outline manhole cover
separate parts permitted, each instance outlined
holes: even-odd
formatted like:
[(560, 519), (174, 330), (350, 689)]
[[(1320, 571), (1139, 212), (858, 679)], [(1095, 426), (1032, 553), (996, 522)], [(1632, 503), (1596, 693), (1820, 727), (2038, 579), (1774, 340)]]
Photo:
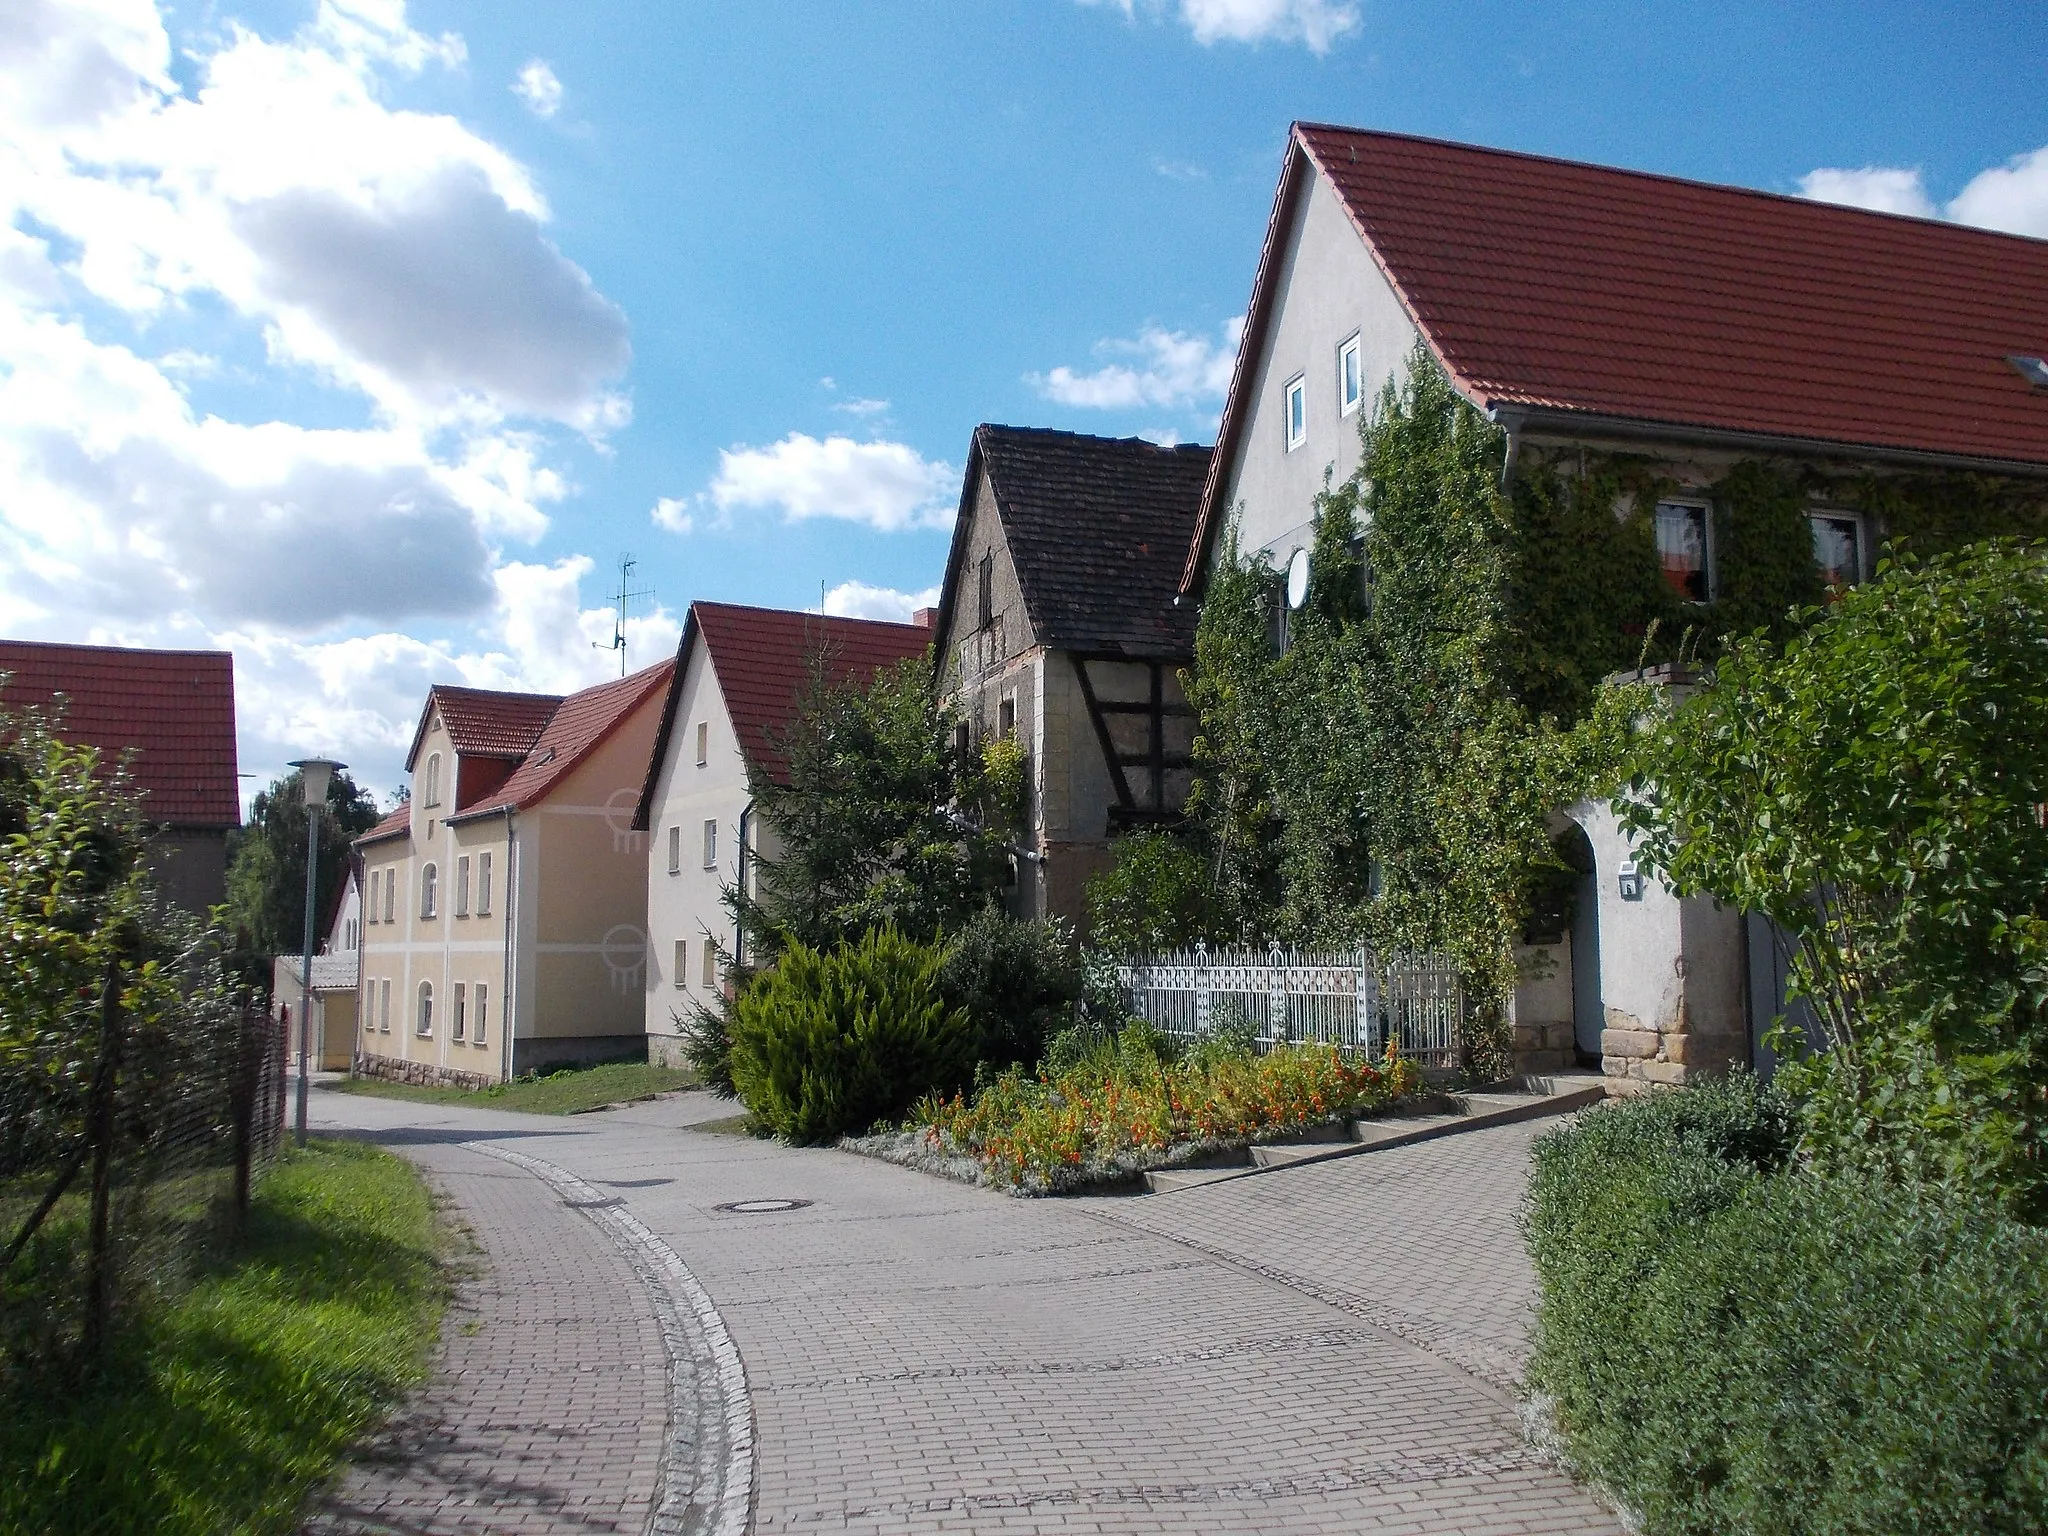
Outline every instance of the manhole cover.
[(814, 1202), (804, 1199), (771, 1198), (746, 1200), (719, 1204), (713, 1208), (721, 1212), (736, 1214), (761, 1214), (787, 1212), (810, 1206)]

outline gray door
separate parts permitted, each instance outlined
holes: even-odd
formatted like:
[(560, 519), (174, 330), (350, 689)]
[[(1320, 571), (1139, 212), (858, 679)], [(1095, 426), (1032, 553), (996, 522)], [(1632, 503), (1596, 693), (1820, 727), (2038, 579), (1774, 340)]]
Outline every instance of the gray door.
[(1790, 943), (1781, 928), (1763, 914), (1749, 913), (1744, 916), (1752, 1068), (1765, 1080), (1774, 1073), (1778, 1058), (1764, 1042), (1779, 1015), (1804, 1033), (1811, 1049), (1825, 1049), (1826, 1037), (1812, 1008), (1804, 999), (1788, 998)]

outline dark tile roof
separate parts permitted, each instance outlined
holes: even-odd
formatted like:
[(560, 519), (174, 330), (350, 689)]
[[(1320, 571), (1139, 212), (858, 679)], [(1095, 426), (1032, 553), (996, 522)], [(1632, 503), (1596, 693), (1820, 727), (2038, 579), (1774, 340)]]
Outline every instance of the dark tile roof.
[(807, 679), (809, 659), (823, 647), (837, 679), (864, 685), (884, 668), (924, 655), (934, 633), (927, 627), (699, 601), (689, 609), (634, 825), (643, 831), (649, 826), (654, 788), (668, 751), (688, 658), (700, 634), (742, 751), (759, 768), (778, 779), (787, 767), (772, 738), (788, 726), (796, 700)]
[(452, 821), (496, 813), (506, 808), (523, 809), (539, 802), (656, 691), (665, 689), (676, 662), (671, 658), (617, 680), (563, 697), (522, 763), (499, 788), (459, 811)]
[(1199, 444), (1162, 447), (1142, 439), (1111, 439), (1059, 431), (983, 424), (975, 432), (936, 633), (950, 635), (951, 616), (971, 575), (964, 546), (973, 514), (977, 472), (990, 482), (1033, 631), (1041, 644), (1070, 651), (1175, 660), (1191, 657), (1197, 610), (1192, 602), (1175, 603), (1182, 568), (1193, 532), (1212, 450)]
[(2048, 470), (2048, 389), (2033, 387), (2007, 360), (2010, 355), (2048, 356), (2048, 241), (1676, 178), (1387, 133), (1297, 123), (1269, 230), (1203, 519), (1207, 540), (1249, 368), (1277, 278), (1278, 249), (1305, 156), (1323, 173), (1423, 336), (1463, 393), (1483, 409), (1677, 428), (1781, 441), (1788, 445), (1937, 456)]
[(563, 701), (563, 696), (469, 688), (438, 684), (431, 688), (427, 707), (423, 710), (407, 760), (407, 771), (412, 772), (427, 726), (437, 707), (457, 754), (519, 760), (531, 752)]
[(240, 825), (233, 659), (227, 652), (161, 651), (0, 640), (0, 672), (11, 674), (0, 692), (0, 707), (49, 706), (66, 696), (59, 736), (97, 748), (109, 761), (130, 750), (133, 781), (144, 792), (143, 811), (154, 822), (181, 827), (228, 828)]

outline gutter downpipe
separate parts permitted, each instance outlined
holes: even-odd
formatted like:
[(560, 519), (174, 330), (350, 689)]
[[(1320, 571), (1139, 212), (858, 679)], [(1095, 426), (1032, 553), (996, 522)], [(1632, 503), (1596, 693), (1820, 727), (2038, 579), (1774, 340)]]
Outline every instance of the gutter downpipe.
[(1510, 492), (1519, 455), (1522, 420), (1521, 414), (1494, 407), (1488, 411), (1489, 418), (1502, 428), (1505, 434), (1506, 444), (1499, 482), (1499, 492), (1505, 496)]
[(517, 923), (518, 861), (513, 806), (503, 806), (507, 847), (507, 866), (505, 891), (506, 931), (501, 994), (503, 998), (501, 1032), (503, 1043), (501, 1050), (503, 1080), (509, 1082), (512, 1076), (514, 1038), (517, 1016), (514, 988), (517, 973), (514, 958), (517, 941)]
[[(748, 885), (749, 858), (750, 846), (749, 840), (755, 801), (750, 796), (738, 818), (738, 867), (737, 888), (743, 900), (750, 899), (751, 895)], [(744, 944), (745, 940), (744, 924), (736, 918), (733, 959), (735, 971), (741, 970), (745, 962)]]

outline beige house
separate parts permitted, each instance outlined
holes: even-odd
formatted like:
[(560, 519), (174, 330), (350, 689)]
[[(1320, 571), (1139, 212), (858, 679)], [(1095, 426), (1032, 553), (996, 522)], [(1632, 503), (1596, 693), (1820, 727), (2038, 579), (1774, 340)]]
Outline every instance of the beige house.
[(881, 669), (925, 653), (931, 632), (926, 627), (700, 602), (689, 609), (632, 826), (651, 844), (643, 873), (648, 940), (643, 1006), (649, 1059), (679, 1065), (678, 1019), (721, 987), (725, 962), (742, 957), (740, 939), (722, 902), (722, 889), (747, 877), (747, 863), (758, 854), (776, 855), (773, 831), (754, 816), (748, 769), (779, 776), (783, 766), (774, 738), (787, 725), (813, 659), (822, 653), (835, 676), (865, 682)]
[(483, 1085), (530, 1071), (643, 1053), (642, 993), (646, 945), (645, 839), (630, 825), (673, 663), (666, 661), (623, 679), (564, 697), (437, 686), (430, 692), (407, 762), (411, 800), (356, 842), (362, 861), (363, 910), (357, 1072), (414, 1081)]

